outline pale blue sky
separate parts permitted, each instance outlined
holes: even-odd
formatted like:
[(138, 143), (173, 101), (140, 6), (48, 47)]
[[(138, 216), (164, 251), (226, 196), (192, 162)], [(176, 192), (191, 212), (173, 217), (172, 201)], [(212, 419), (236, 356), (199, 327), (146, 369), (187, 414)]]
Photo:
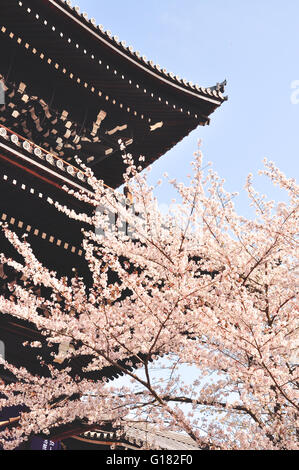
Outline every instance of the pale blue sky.
[[(299, 141), (298, 123), (299, 119), (299, 105), (291, 104), (292, 82), (299, 79), (299, 2), (295, 0), (141, 0), (116, 0), (110, 2), (95, 0), (75, 0), (78, 5), (99, 23), (147, 57), (165, 68), (202, 86), (211, 86), (224, 79), (228, 80), (227, 92), (229, 99), (212, 117), (210, 127), (199, 128), (153, 165), (152, 179), (157, 180), (166, 170), (171, 176), (182, 180), (189, 171), (188, 163), (192, 160), (198, 139), (202, 139), (206, 161), (212, 161), (216, 170), (227, 181), (226, 188), (231, 191), (241, 191), (248, 173), (255, 173), (261, 168), (264, 156), (273, 161), (288, 175), (296, 177), (298, 173)], [(272, 199), (280, 199), (279, 193), (261, 179), (257, 186), (268, 193)], [(171, 196), (169, 189), (164, 184), (158, 195), (161, 203), (168, 203)], [(240, 197), (237, 207), (244, 215), (248, 214), (246, 197)]]

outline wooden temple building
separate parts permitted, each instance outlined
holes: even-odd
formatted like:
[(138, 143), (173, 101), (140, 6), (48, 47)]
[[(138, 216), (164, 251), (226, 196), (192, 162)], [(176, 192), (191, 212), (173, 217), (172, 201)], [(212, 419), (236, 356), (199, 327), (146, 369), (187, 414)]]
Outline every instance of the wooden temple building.
[[(227, 98), (223, 96), (225, 83), (219, 83), (212, 87), (205, 88), (182, 79), (148, 60), (95, 22), (68, 1), (58, 0), (0, 0), (0, 32), (1, 50), (0, 73), (0, 220), (19, 235), (27, 234), (29, 242), (40, 261), (62, 276), (70, 276), (74, 267), (79, 275), (88, 278), (88, 272), (81, 244), (82, 240), (81, 225), (58, 212), (50, 202), (57, 201), (77, 210), (82, 208), (81, 203), (64, 191), (64, 186), (77, 190), (90, 191), (84, 171), (76, 164), (76, 156), (91, 167), (97, 177), (111, 188), (117, 188), (123, 184), (124, 166), (119, 144), (120, 139), (136, 160), (142, 155), (146, 158), (141, 164), (145, 168), (163, 155), (197, 127), (209, 124), (211, 115)], [(33, 373), (44, 375), (48, 374), (35, 359), (36, 351), (22, 348), (23, 341), (42, 341), (41, 334), (32, 326), (0, 312), (0, 342), (5, 345), (5, 359), (18, 366), (24, 366)], [(9, 283), (18, 281), (16, 273), (4, 266), (0, 266), (0, 295), (7, 295)], [(91, 374), (90, 379), (115, 378), (119, 376), (118, 369), (108, 368)], [(0, 232), (0, 252), (17, 259), (17, 255)], [(84, 361), (76, 359), (71, 364), (74, 375), (83, 375)], [(91, 438), (82, 437), (82, 428), (65, 433), (68, 439), (78, 436), (77, 444)], [(54, 362), (50, 352), (45, 346), (41, 354), (47, 362)], [(13, 380), (0, 369), (0, 379)], [(127, 439), (122, 439), (121, 444), (133, 445)], [(0, 424), (6, 422), (0, 411)], [(57, 367), (63, 368), (63, 364), (53, 363)], [(104, 430), (108, 437), (112, 431)]]

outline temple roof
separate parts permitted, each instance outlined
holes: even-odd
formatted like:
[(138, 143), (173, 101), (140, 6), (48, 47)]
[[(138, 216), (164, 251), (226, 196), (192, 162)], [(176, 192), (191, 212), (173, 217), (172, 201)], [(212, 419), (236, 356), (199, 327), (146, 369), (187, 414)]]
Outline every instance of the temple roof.
[(48, 0), (55, 6), (56, 6), (69, 15), (80, 24), (84, 27), (89, 29), (90, 34), (94, 34), (101, 40), (110, 46), (111, 50), (116, 51), (121, 55), (125, 55), (127, 59), (139, 67), (146, 70), (150, 73), (154, 73), (156, 77), (164, 81), (166, 80), (175, 87), (180, 87), (186, 92), (190, 92), (194, 95), (204, 96), (219, 99), (222, 101), (228, 99), (223, 95), (226, 82), (218, 83), (214, 86), (210, 87), (202, 87), (187, 80), (176, 75), (150, 60), (139, 52), (134, 50), (132, 46), (127, 46), (125, 41), (120, 41), (117, 35), (113, 35), (110, 31), (104, 30), (103, 25), (97, 25), (94, 18), (89, 18), (87, 12), (80, 12), (80, 7), (76, 6), (73, 6), (71, 0)]
[[(129, 422), (123, 424), (123, 428), (122, 439), (135, 446), (142, 446), (147, 445), (149, 449), (193, 451), (200, 449), (190, 437), (183, 433), (176, 432), (165, 429), (161, 430), (153, 424), (138, 422)], [(88, 430), (81, 436), (92, 441), (96, 444), (98, 440), (101, 442), (108, 440), (117, 442), (121, 439), (116, 435), (117, 431), (110, 430), (112, 431), (103, 430), (99, 427), (92, 430)]]
[[(2, 0), (0, 6), (0, 29), (4, 50), (0, 68), (10, 98), (3, 115), (2, 123), (8, 127), (16, 126), (16, 131), (36, 144), (74, 164), (74, 158), (77, 154), (94, 169), (96, 176), (112, 187), (120, 186), (125, 168), (119, 146), (121, 140), (137, 160), (141, 154), (146, 160), (139, 165), (144, 168), (163, 155), (198, 126), (209, 124), (211, 114), (227, 99), (223, 96), (225, 81), (208, 88), (196, 85), (165, 70), (129, 47), (79, 11), (78, 7), (72, 7), (70, 3), (59, 0)], [(20, 120), (23, 116), (22, 127)]]

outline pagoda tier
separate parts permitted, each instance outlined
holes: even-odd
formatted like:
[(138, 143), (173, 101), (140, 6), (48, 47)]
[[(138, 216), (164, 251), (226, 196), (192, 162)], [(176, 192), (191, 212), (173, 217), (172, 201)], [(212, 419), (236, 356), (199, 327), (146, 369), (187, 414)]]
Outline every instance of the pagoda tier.
[(226, 100), (223, 95), (224, 83), (210, 88), (203, 88), (181, 79), (148, 61), (103, 30), (67, 2), (59, 0), (0, 0), (0, 29), (2, 48), (0, 69), (6, 92), (6, 106), (0, 110), (0, 122), (42, 147), (69, 162), (75, 164), (74, 156), (78, 155), (92, 167), (98, 177), (111, 187), (118, 187), (123, 181), (124, 166), (119, 148), (120, 139), (135, 157), (145, 156), (144, 168), (169, 150), (199, 125), (209, 124), (209, 116)]
[[(70, 343), (65, 343), (60, 346), (54, 345), (51, 347), (48, 346), (44, 336), (37, 330), (35, 326), (27, 322), (19, 320), (8, 315), (0, 314), (0, 340), (5, 344), (5, 359), (10, 363), (17, 367), (25, 367), (31, 374), (46, 377), (50, 377), (50, 373), (48, 367), (42, 364), (43, 362), (52, 366), (59, 371), (67, 368), (71, 370), (69, 374), (74, 378), (78, 377), (84, 379), (99, 381), (103, 379), (112, 380), (124, 375), (118, 367), (108, 366), (98, 370), (88, 372), (83, 370), (92, 361), (92, 356), (82, 356), (78, 357), (74, 356), (70, 359), (65, 360), (64, 355), (68, 349), (72, 347)], [(136, 357), (117, 362), (119, 366), (128, 370), (133, 371), (140, 360), (138, 361)], [(14, 381), (14, 377), (0, 365), (0, 378), (9, 382)], [(41, 347), (35, 347), (26, 346), (25, 343), (32, 343), (37, 342), (41, 343)], [(126, 365), (129, 360), (131, 366)]]

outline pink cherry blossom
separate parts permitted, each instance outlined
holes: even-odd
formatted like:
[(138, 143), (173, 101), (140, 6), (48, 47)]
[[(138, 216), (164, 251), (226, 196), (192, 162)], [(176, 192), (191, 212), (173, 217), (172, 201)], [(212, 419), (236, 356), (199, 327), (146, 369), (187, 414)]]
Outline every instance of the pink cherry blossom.
[[(56, 208), (67, 216), (90, 226), (84, 230), (82, 244), (93, 281), (89, 289), (81, 278), (62, 279), (42, 265), (26, 240), (21, 240), (5, 226), (1, 227), (7, 238), (24, 259), (22, 265), (1, 254), (1, 263), (9, 265), (35, 285), (50, 288), (53, 296), (44, 300), (24, 283), (14, 284), (11, 298), (0, 296), (0, 311), (34, 324), (49, 345), (60, 344), (66, 363), (70, 357), (91, 356), (86, 372), (112, 366), (131, 380), (130, 384), (74, 379), (67, 368), (61, 373), (49, 364), (50, 378), (37, 377), (2, 360), (3, 365), (15, 375), (17, 383), (0, 385), (0, 406), (26, 405), (28, 411), (21, 413), (17, 426), (0, 431), (0, 443), (7, 449), (13, 449), (34, 434), (51, 432), (60, 425), (80, 419), (88, 423), (100, 423), (108, 420), (117, 425), (130, 421), (146, 421), (155, 425), (185, 432), (203, 449), (298, 449), (299, 418), (298, 389), (299, 358), (298, 313), (298, 187), (293, 179), (289, 179), (267, 160), (262, 174), (286, 191), (289, 201), (277, 205), (263, 197), (254, 189), (250, 174), (245, 187), (256, 214), (254, 221), (236, 214), (233, 200), (236, 195), (225, 191), (223, 180), (210, 168), (206, 173), (202, 166), (202, 154), (197, 151), (189, 186), (173, 181), (178, 194), (176, 210), (165, 215), (160, 214), (152, 189), (147, 182), (147, 172), (138, 174), (131, 154), (124, 155), (127, 168), (124, 178), (130, 185), (135, 211), (122, 203), (118, 194), (107, 188), (89, 170), (89, 182), (93, 195), (69, 191), (73, 196), (94, 208), (102, 206), (128, 224), (131, 236), (112, 226), (103, 212), (90, 215), (76, 212), (55, 202)], [(109, 282), (111, 271), (117, 276), (117, 282)]]

